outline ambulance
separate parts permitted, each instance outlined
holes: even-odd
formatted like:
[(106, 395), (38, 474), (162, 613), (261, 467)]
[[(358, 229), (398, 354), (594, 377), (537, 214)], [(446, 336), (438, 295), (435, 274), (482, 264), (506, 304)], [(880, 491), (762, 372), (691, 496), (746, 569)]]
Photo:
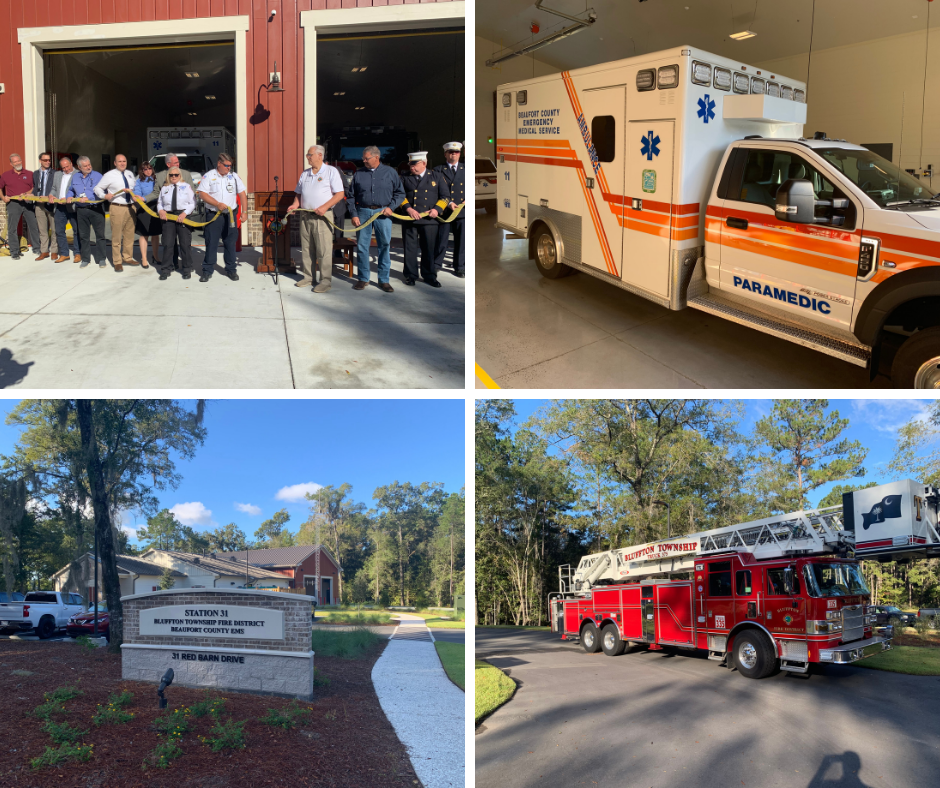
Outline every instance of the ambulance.
[(673, 310), (691, 307), (816, 350), (877, 373), (883, 355), (894, 385), (901, 388), (940, 388), (940, 200), (925, 183), (864, 147), (818, 133), (808, 140), (803, 134), (807, 111), (805, 83), (688, 46), (499, 86), (497, 90), (497, 227), (527, 239), (529, 255), (547, 279), (583, 272)]

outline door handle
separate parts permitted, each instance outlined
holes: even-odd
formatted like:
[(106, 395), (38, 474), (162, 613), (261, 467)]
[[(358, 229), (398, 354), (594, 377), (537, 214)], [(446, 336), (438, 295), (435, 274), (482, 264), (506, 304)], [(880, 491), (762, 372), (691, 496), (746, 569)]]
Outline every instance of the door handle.
[(726, 221), (726, 225), (732, 228), (741, 229), (745, 230), (748, 229), (748, 220), (736, 217), (727, 217)]

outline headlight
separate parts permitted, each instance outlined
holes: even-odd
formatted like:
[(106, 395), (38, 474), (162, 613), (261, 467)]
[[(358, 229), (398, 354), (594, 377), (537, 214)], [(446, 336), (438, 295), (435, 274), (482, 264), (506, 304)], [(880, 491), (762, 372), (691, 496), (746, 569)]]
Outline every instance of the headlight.
[(826, 620), (841, 620), (841, 611), (835, 610), (831, 610), (826, 612)]
[(823, 621), (807, 620), (806, 625), (807, 634), (824, 634), (837, 633), (842, 631), (842, 624), (830, 621)]

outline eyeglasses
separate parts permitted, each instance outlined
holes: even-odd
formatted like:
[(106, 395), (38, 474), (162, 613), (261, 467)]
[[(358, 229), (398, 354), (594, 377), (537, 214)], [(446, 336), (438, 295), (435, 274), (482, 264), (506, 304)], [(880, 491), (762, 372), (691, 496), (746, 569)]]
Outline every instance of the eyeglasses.
[(169, 177), (172, 178), (178, 178), (182, 176), (179, 174), (170, 174)]
[(41, 158), (40, 161), (43, 162), (51, 162), (51, 159), (49, 158)]
[(224, 162), (219, 162), (219, 165), (226, 168), (231, 168), (233, 164)]

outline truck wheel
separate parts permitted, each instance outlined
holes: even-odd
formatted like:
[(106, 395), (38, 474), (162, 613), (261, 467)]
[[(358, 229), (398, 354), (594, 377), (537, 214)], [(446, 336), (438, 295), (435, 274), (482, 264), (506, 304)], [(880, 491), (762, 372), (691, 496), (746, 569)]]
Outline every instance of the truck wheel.
[(561, 263), (557, 247), (552, 233), (547, 227), (542, 226), (536, 236), (534, 246), (536, 264), (540, 273), (545, 277), (551, 279), (561, 278), (572, 273), (572, 269), (568, 266)]
[(582, 646), (585, 652), (590, 654), (597, 653), (601, 648), (596, 627), (593, 623), (589, 623), (582, 628), (580, 638)]
[(739, 672), (747, 678), (760, 679), (769, 675), (775, 667), (776, 663), (772, 647), (766, 636), (757, 631), (749, 630), (741, 633), (735, 638), (734, 647), (734, 662)]
[(932, 327), (917, 332), (903, 342), (892, 363), (891, 374), (892, 380), (896, 388), (936, 389), (940, 388), (940, 327)]
[(625, 648), (625, 643), (620, 637), (616, 627), (612, 624), (608, 624), (602, 628), (601, 639), (601, 643), (604, 653), (609, 656), (618, 656), (622, 654)]
[(55, 623), (53, 618), (45, 615), (40, 621), (36, 629), (36, 633), (40, 639), (46, 639), (52, 636), (55, 631)]

